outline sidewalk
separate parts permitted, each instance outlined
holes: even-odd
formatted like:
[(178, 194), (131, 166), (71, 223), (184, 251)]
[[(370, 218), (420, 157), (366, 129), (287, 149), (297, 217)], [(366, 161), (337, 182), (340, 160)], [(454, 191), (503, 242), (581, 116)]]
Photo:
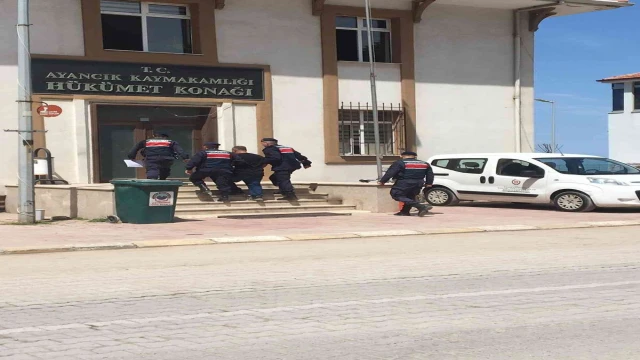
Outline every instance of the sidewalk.
[(387, 214), (358, 213), (351, 216), (319, 217), (315, 218), (256, 219), (246, 220), (205, 218), (195, 219), (179, 219), (177, 223), (148, 225), (98, 223), (79, 220), (62, 221), (32, 226), (5, 224), (17, 220), (15, 215), (0, 213), (0, 249), (0, 254), (120, 248), (129, 248), (262, 241), (304, 240), (392, 235), (405, 235), (445, 233), (574, 228), (597, 226), (621, 226), (640, 225), (640, 211), (610, 210), (587, 213), (561, 213), (547, 208), (523, 207), (513, 205), (476, 204), (465, 206), (434, 208), (430, 216), (424, 218), (414, 217), (398, 217)]

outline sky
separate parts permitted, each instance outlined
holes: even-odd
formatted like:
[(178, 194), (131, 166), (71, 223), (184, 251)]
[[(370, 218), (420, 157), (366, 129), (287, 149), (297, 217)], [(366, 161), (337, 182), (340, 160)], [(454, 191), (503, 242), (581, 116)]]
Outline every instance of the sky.
[[(606, 156), (608, 152), (608, 139), (607, 128), (608, 114), (611, 110), (611, 85), (596, 82), (596, 80), (611, 76), (640, 72), (640, 3), (632, 7), (614, 10), (550, 18), (543, 21), (536, 35), (535, 62), (535, 97), (556, 101), (556, 141), (564, 153), (579, 153)], [(535, 144), (551, 143), (551, 104), (536, 103), (535, 112)]]

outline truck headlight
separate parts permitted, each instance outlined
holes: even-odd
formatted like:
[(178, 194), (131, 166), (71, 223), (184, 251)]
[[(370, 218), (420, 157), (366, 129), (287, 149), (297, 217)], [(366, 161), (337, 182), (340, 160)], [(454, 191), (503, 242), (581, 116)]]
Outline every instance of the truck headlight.
[(592, 183), (596, 184), (609, 185), (630, 186), (627, 183), (613, 179), (605, 178), (596, 178), (588, 177), (587, 179)]

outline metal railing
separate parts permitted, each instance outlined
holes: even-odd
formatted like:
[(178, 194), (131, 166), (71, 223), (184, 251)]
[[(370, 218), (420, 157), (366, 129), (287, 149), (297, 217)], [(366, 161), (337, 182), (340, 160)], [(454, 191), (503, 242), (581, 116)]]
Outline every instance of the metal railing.
[[(373, 113), (372, 106), (368, 103), (341, 103), (338, 116), (339, 128), (340, 156), (375, 156), (375, 146)], [(406, 149), (406, 125), (404, 108), (399, 105), (389, 104), (380, 104), (378, 108), (378, 116), (380, 139), (380, 154), (384, 156), (398, 155)]]

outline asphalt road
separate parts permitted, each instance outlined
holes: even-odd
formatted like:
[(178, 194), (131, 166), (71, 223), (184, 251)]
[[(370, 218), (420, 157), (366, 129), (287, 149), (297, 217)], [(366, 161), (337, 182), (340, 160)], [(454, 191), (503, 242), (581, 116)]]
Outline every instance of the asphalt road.
[(0, 257), (0, 359), (345, 359), (640, 359), (640, 228), (613, 228), (318, 241), (226, 245), (174, 248), (8, 256)]

